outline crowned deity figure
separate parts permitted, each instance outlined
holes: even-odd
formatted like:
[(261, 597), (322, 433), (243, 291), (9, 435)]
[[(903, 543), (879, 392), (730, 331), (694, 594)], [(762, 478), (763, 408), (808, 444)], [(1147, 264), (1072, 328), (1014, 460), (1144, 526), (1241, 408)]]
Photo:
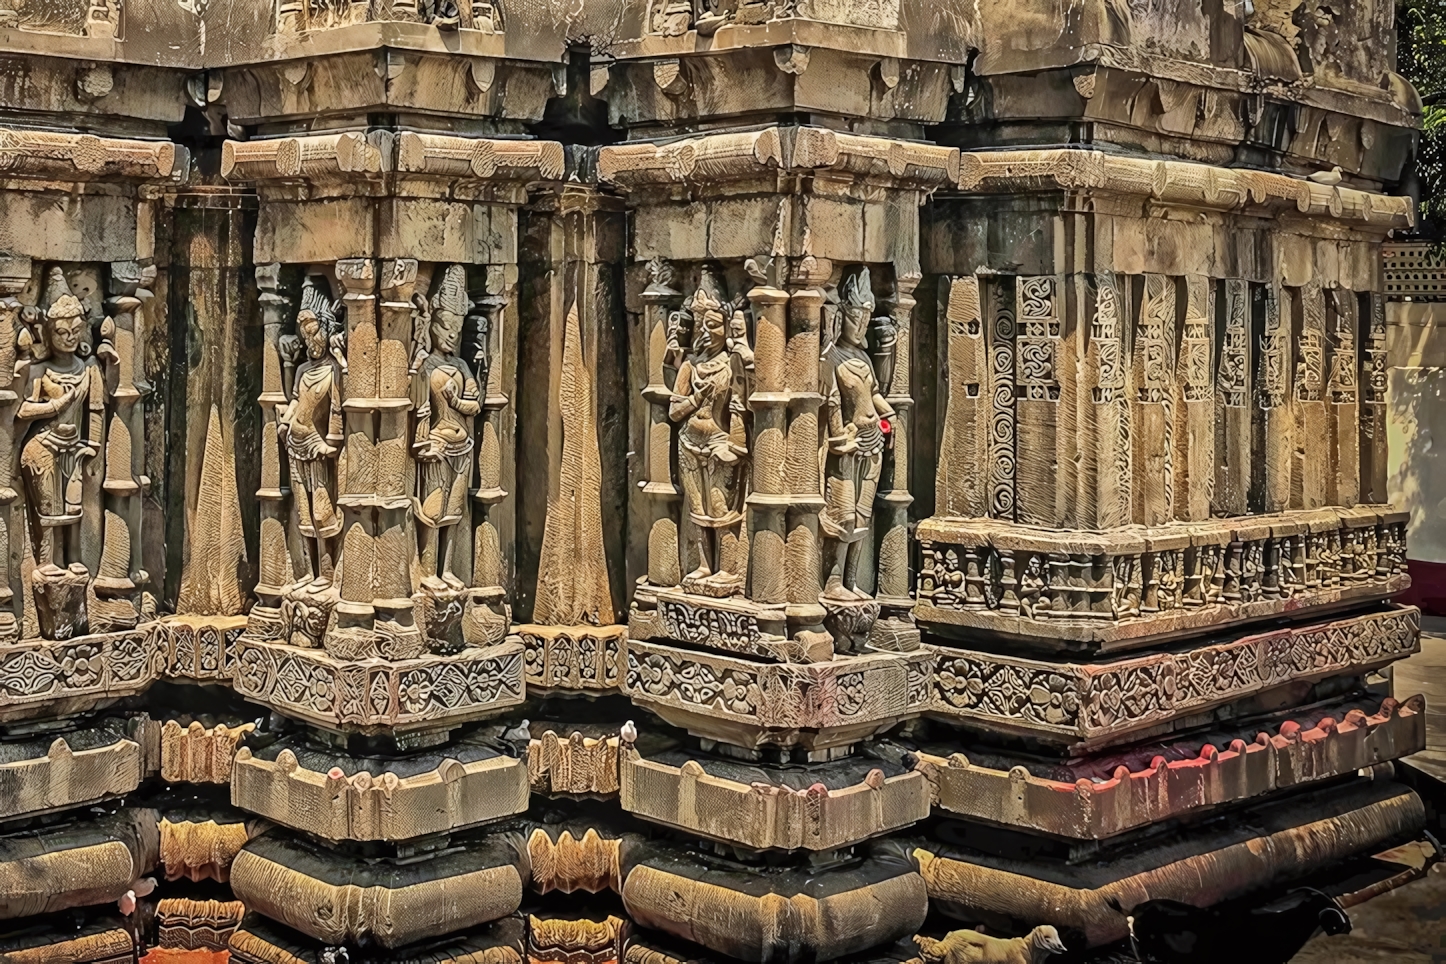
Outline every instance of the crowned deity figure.
[[(84, 579), (89, 573), (81, 558), (80, 524), (86, 509), (83, 499), (85, 463), (104, 449), (105, 403), (104, 376), (94, 356), (90, 356), (85, 338), (87, 319), (81, 302), (70, 293), (60, 268), (54, 268), (48, 280), (49, 307), (39, 314), (41, 337), (34, 360), (30, 362), (24, 395), (15, 420), (29, 425), (20, 453), (20, 469), (24, 481), (31, 534), (39, 575), (48, 579), (63, 577), (68, 572)], [(98, 504), (87, 511), (100, 511)]]
[(868, 268), (859, 266), (847, 272), (841, 284), (837, 337), (823, 354), (823, 384), (827, 430), (824, 472), (824, 506), (818, 519), (824, 538), (824, 564), (827, 574), (822, 599), (847, 604), (871, 598), (857, 588), (858, 556), (864, 540), (870, 536), (874, 502), (895, 412), (883, 396), (871, 354), (865, 342), (875, 304)]
[(747, 339), (746, 323), (741, 310), (728, 311), (715, 278), (706, 268), (699, 287), (687, 308), (692, 320), (692, 347), (679, 368), (670, 402), (669, 417), (684, 424), (679, 435), (678, 466), (691, 521), (698, 566), (683, 579), (684, 590), (721, 597), (743, 592), (746, 561), (743, 557), (740, 533), (743, 516), (745, 468), (748, 455), (748, 435), (745, 420), (748, 379), (754, 367), (754, 356)]
[(337, 538), (344, 522), (335, 502), (338, 489), (338, 455), (343, 438), (339, 318), (322, 279), (308, 277), (303, 286), (301, 306), (297, 316), (297, 325), (306, 357), (291, 377), (286, 406), (280, 412), (277, 425), (288, 455), (300, 533), (308, 544), (312, 592), (323, 591), (333, 582)]
[(482, 409), (479, 386), (469, 365), (459, 355), (464, 320), (472, 306), (467, 296), (465, 271), (459, 264), (448, 267), (430, 304), (417, 295), (418, 363), (414, 383), (414, 402), (417, 420), (413, 449), (419, 464), (413, 507), (416, 518), (421, 525), (419, 555), (423, 573), (422, 586), (435, 591), (465, 589), (463, 582), (452, 573), (453, 531), (462, 518), (471, 479), (471, 454), (474, 448), (473, 419)]

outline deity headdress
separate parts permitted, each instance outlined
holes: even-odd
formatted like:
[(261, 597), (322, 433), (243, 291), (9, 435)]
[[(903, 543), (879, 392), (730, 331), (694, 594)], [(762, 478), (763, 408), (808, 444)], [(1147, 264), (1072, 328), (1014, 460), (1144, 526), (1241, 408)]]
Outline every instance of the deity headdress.
[(460, 318), (466, 316), (473, 306), (467, 294), (465, 270), (462, 265), (454, 264), (446, 269), (440, 284), (431, 301), (432, 312), (445, 311)]
[(326, 280), (309, 275), (303, 283), (299, 313), (310, 312), (316, 319), (322, 334), (328, 337), (337, 332), (338, 324), (335, 304), (326, 290)]
[(841, 281), (841, 299), (844, 306), (854, 308), (872, 308), (875, 303), (869, 268), (865, 266), (861, 266), (847, 272)]
[(79, 317), (85, 314), (84, 305), (72, 294), (62, 269), (57, 266), (51, 268), (48, 274), (44, 295), (41, 302), (45, 309), (46, 318), (54, 319)]

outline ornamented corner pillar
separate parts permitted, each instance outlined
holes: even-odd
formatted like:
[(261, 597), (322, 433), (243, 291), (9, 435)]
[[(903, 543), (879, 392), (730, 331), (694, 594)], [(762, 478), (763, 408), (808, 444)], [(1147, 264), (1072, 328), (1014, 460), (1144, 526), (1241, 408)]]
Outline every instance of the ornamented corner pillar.
[(682, 578), (680, 563), (680, 509), (682, 494), (673, 479), (672, 468), (673, 428), (669, 413), (671, 390), (665, 369), (676, 369), (680, 360), (674, 355), (682, 347), (669, 344), (670, 318), (682, 307), (683, 293), (675, 288), (674, 266), (661, 259), (654, 259), (648, 266), (651, 281), (641, 294), (644, 310), (643, 326), (646, 340), (647, 383), (641, 394), (648, 404), (647, 432), (644, 441), (643, 477), (639, 487), (649, 506), (649, 531), (647, 547), (647, 573), (634, 592), (634, 602), (654, 609), (657, 596), (648, 590), (677, 586)]
[(140, 310), (151, 293), (142, 290), (142, 270), (136, 262), (112, 263), (109, 282), (110, 297), (105, 301), (110, 320), (102, 328), (101, 352), (110, 356), (116, 373), (116, 385), (111, 394), (115, 406), (108, 416), (103, 491), (103, 549), (93, 586), (96, 596), (89, 615), (92, 632), (131, 628), (139, 621), (138, 588), (148, 580), (141, 566), (141, 529), (142, 497), (150, 482), (141, 471), (144, 465), (142, 411), (138, 403), (144, 395), (136, 381), (144, 366), (137, 353), (142, 341), (138, 336)]
[(784, 382), (788, 393), (784, 463), (785, 483), (790, 494), (786, 517), (785, 555), (787, 590), (787, 621), (789, 633), (823, 630), (825, 608), (818, 600), (822, 582), (819, 514), (824, 506), (818, 450), (822, 436), (819, 413), (824, 399), (819, 386), (822, 316), (826, 296), (822, 286), (830, 280), (834, 267), (831, 261), (810, 256), (795, 260), (791, 265), (787, 336), (783, 364)]
[(257, 265), (256, 274), (263, 324), (262, 367), (262, 392), (258, 399), (262, 414), (261, 433), (261, 486), (255, 494), (260, 504), (259, 577), (254, 590), (257, 600), (248, 615), (247, 634), (276, 640), (282, 636), (281, 600), (286, 587), (295, 577), (287, 534), (290, 490), (285, 483), (286, 475), (283, 470), (282, 445), (278, 432), (279, 409), (286, 405), (287, 399), (282, 373), (281, 338), (289, 301), (282, 288), (280, 263)]
[(15, 417), (20, 395), (16, 369), (16, 340), (19, 333), (21, 304), (16, 298), (31, 280), (32, 263), (30, 258), (21, 256), (0, 256), (0, 549), (4, 554), (0, 562), (4, 575), (0, 582), (0, 644), (15, 642), (20, 638), (23, 601), (22, 577), (15, 563), (23, 554), (23, 530), (13, 524), (13, 508), (18, 497), (14, 475), (16, 435)]
[[(420, 656), (425, 647), (423, 635), (416, 622), (412, 575), (417, 563), (417, 532), (412, 510), (417, 471), (409, 428), (413, 409), (411, 364), (414, 339), (413, 298), (418, 286), (418, 263), (414, 258), (382, 261), (380, 280), (381, 295), (375, 359), (376, 388), (372, 398), (358, 398), (357, 413), (370, 409), (376, 413), (374, 500), (376, 532), (373, 581), (376, 597), (371, 600), (378, 653), (398, 660)], [(368, 276), (373, 262), (360, 260), (338, 263), (337, 275), (344, 287), (349, 326), (352, 310), (376, 311), (364, 305), (371, 297)], [(345, 591), (338, 618), (339, 629), (344, 615), (350, 618)], [(343, 412), (351, 406), (353, 398), (348, 396)], [(355, 616), (365, 619), (359, 607)], [(343, 586), (348, 577), (343, 567)]]
[(481, 284), (472, 294), (473, 313), (468, 322), (475, 347), (473, 360), (482, 395), (482, 412), (477, 421), (476, 487), (473, 491), (473, 549), (470, 618), (510, 626), (509, 588), (514, 584), (515, 509), (511, 491), (515, 483), (515, 410), (512, 404), (516, 373), (517, 326), (509, 323), (509, 308), (517, 278), (516, 264), (481, 265), (472, 275)]
[(887, 323), (875, 325), (873, 345), (880, 390), (895, 413), (895, 424), (891, 425), (891, 449), (884, 461), (876, 504), (875, 549), (877, 571), (874, 596), (882, 608), (871, 638), (892, 648), (911, 648), (918, 637), (911, 615), (914, 604), (910, 574), (911, 552), (908, 518), (913, 499), (911, 488), (911, 433), (914, 398), (911, 316), (917, 300), (912, 296), (920, 280), (918, 273), (895, 275), (891, 290), (881, 301)]
[[(381, 499), (378, 442), (380, 368), (375, 263), (369, 259), (347, 259), (335, 263), (336, 280), (342, 289), (346, 328), (346, 366), (343, 372), (344, 472), (339, 472), (341, 494), (336, 501), (343, 510), (342, 555), (346, 562), (340, 572), (340, 598), (333, 636), (347, 651), (370, 652), (374, 644), (378, 599), (410, 602), (410, 558), (400, 573), (382, 573), (379, 537), (383, 514), (397, 514), (396, 499)], [(383, 586), (394, 589), (405, 579), (400, 592), (388, 592)]]
[(750, 578), (753, 599), (761, 604), (776, 605), (789, 603), (789, 585), (786, 562), (788, 530), (787, 509), (793, 502), (786, 470), (788, 462), (789, 388), (786, 365), (790, 293), (778, 284), (787, 280), (775, 277), (787, 266), (782, 258), (757, 258), (754, 265), (768, 265), (768, 273), (760, 272), (747, 296), (754, 314), (754, 389), (747, 401), (753, 412), (753, 432), (752, 485), (746, 501), (751, 511), (752, 551)]

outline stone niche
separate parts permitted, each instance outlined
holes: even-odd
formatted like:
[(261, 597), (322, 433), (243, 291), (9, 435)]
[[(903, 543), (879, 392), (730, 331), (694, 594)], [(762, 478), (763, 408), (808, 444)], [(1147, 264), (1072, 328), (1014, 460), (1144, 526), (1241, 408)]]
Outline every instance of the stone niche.
[(1283, 887), (1416, 834), (1425, 808), (1385, 765), (1423, 747), (1428, 709), (1419, 694), (1386, 692), (1378, 674), (1418, 649), (1419, 613), (1404, 605), (1406, 518), (1386, 493), (1386, 345), (1381, 242), (1414, 222), (1402, 190), (1422, 105), (1392, 69), (1388, 5), (1074, 3), (902, 0), (213, 0), (197, 4), (0, 0), (0, 903), (0, 958), (20, 962), (129, 962), (145, 947), (264, 964), (909, 960), (940, 914), (1002, 936), (1052, 924), (1073, 952), (1124, 938), (1122, 906), (1162, 897), (1204, 904)]

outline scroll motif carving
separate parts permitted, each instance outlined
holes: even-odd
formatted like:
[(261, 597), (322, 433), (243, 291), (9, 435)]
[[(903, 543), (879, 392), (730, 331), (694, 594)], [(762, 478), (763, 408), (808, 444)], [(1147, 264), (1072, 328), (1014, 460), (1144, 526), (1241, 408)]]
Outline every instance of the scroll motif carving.
[(1132, 730), (1199, 712), (1291, 680), (1315, 680), (1349, 669), (1362, 672), (1416, 651), (1419, 612), (1409, 608), (1203, 646), (1177, 654), (1153, 654), (1107, 663), (1077, 665), (941, 650), (935, 680), (937, 712), (1022, 728), (1045, 735), (1085, 740), (1116, 739)]

